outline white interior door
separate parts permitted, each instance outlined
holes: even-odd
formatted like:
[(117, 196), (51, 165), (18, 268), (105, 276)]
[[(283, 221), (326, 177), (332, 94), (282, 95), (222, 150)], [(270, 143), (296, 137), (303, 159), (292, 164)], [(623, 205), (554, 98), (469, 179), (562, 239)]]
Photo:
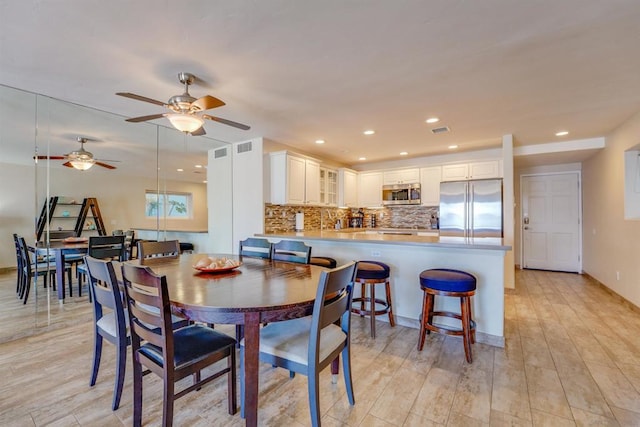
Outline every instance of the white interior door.
[(521, 180), (522, 228), (523, 252), (522, 259), (524, 268), (574, 272), (581, 272), (581, 234), (580, 229), (581, 218), (579, 176), (578, 172), (529, 176), (523, 176)]

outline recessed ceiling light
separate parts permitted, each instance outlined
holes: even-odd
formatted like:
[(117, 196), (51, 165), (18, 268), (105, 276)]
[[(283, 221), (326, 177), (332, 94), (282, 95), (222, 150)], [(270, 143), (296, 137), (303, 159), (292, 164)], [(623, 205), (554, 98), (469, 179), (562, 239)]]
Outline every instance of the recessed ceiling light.
[(457, 149), (458, 147), (458, 145), (451, 145), (447, 147), (450, 149)]
[(408, 152), (404, 151), (399, 153), (401, 156), (405, 156), (408, 155)]
[(207, 180), (203, 180), (202, 182), (206, 184), (207, 182)]
[(199, 164), (197, 164), (196, 163), (195, 168), (202, 168), (203, 166)]
[(314, 142), (317, 144), (324, 144), (325, 142), (325, 140), (319, 139)]
[(557, 136), (564, 136), (569, 134), (569, 132), (567, 131), (561, 131), (554, 134)]
[(371, 135), (375, 134), (375, 131), (373, 130), (367, 130), (363, 132), (365, 136), (366, 135)]
[(366, 157), (361, 157), (357, 160), (363, 161), (366, 160)]
[(185, 170), (181, 168), (178, 168), (177, 170), (178, 172), (182, 172)]
[(428, 118), (426, 121), (426, 123), (433, 124), (431, 123), (435, 123), (439, 121), (439, 118), (435, 117), (431, 117), (433, 118)]

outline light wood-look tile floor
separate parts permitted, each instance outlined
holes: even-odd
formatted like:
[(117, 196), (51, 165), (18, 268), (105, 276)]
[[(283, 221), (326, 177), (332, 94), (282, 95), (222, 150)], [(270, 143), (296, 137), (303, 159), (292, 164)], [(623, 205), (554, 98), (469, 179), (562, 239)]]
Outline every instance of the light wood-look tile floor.
[[(536, 271), (517, 271), (517, 289), (506, 293), (506, 347), (501, 349), (475, 343), (473, 365), (465, 364), (461, 340), (431, 333), (422, 352), (416, 352), (417, 330), (378, 322), (376, 340), (369, 338), (368, 320), (355, 317), (352, 341), (356, 405), (349, 407), (342, 380), (332, 386), (328, 370), (322, 373), (321, 408), (324, 426), (621, 426), (640, 426), (640, 315), (584, 276)], [(130, 358), (121, 406), (116, 412), (110, 409), (114, 376), (114, 347), (106, 344), (97, 386), (88, 387), (93, 339), (89, 303), (84, 298), (73, 298), (61, 309), (55, 301), (51, 315), (55, 324), (43, 333), (0, 343), (0, 426), (115, 426), (132, 424)], [(262, 426), (309, 426), (306, 377), (299, 375), (290, 380), (287, 372), (263, 364), (260, 375), (259, 419)], [(226, 412), (226, 386), (223, 378), (176, 401), (175, 426), (224, 426), (245, 425), (239, 415), (229, 416)], [(28, 310), (33, 319), (34, 306), (21, 307), (14, 296), (15, 284), (13, 274), (0, 275), (1, 331), (21, 330), (14, 322), (30, 318), (19, 313)], [(153, 375), (145, 377), (143, 423), (157, 426), (161, 419), (161, 381)], [(223, 325), (222, 330), (232, 334), (232, 328)], [(14, 338), (28, 332), (13, 333)]]

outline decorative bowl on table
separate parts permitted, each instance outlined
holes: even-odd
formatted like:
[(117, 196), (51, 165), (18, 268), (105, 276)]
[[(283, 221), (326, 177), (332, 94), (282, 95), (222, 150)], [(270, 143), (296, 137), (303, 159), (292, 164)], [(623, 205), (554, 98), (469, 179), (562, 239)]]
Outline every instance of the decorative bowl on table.
[(66, 243), (84, 243), (88, 241), (88, 238), (86, 237), (68, 237), (64, 239), (65, 244)]
[(212, 273), (220, 273), (230, 271), (235, 269), (239, 267), (242, 263), (237, 260), (225, 257), (218, 258), (208, 257), (203, 257), (194, 264), (192, 267), (201, 272)]

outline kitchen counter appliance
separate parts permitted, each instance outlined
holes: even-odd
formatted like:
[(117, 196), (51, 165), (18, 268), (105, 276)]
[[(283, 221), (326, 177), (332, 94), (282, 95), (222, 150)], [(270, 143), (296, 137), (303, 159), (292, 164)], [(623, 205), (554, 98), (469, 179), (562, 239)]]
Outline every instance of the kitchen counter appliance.
[(382, 201), (383, 205), (419, 205), (421, 202), (421, 192), (420, 183), (415, 183), (411, 184), (405, 184), (383, 185), (382, 190)]
[(488, 180), (481, 180), (446, 182), (440, 184), (440, 199), (439, 216), (440, 236), (452, 236), (473, 238), (484, 237), (503, 237), (502, 196), (502, 179), (490, 179)]

